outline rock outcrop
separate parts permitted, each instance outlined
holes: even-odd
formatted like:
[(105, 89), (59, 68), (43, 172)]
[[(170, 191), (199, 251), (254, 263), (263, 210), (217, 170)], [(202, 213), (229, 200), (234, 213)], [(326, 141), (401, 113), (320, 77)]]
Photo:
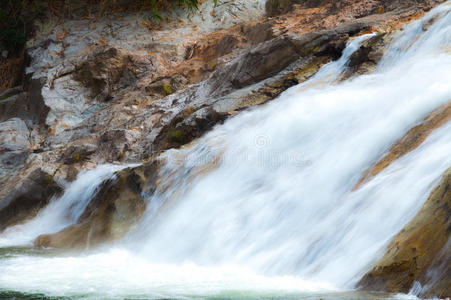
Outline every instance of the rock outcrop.
[(388, 246), (385, 254), (376, 264), (360, 281), (358, 286), (367, 290), (408, 293), (416, 281), (423, 287), (419, 295), (423, 297), (431, 297), (436, 296), (442, 298), (451, 297), (451, 263), (449, 259), (451, 254), (451, 169), (448, 169), (443, 175), (441, 180), (434, 189), (426, 202), (418, 213), (394, 238)]

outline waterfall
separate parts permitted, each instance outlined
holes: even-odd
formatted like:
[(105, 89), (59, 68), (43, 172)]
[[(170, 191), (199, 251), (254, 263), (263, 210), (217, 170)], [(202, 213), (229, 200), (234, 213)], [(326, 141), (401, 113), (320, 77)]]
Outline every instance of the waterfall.
[[(56, 257), (17, 255), (0, 259), (0, 287), (29, 292), (42, 292), (49, 295), (80, 295), (79, 290), (87, 291), (83, 296), (94, 297), (209, 297), (240, 298), (245, 291), (249, 297), (327, 292), (349, 290), (382, 254), (387, 243), (419, 210), (442, 173), (451, 165), (451, 122), (435, 130), (418, 148), (402, 157), (357, 189), (352, 190), (364, 171), (379, 159), (398, 139), (435, 109), (451, 101), (451, 6), (447, 3), (434, 9), (421, 19), (412, 23), (396, 37), (375, 72), (342, 82), (335, 81), (345, 69), (350, 56), (369, 35), (359, 37), (349, 42), (341, 59), (325, 66), (309, 81), (289, 89), (269, 104), (240, 113), (183, 149), (166, 151), (159, 159), (164, 163), (159, 175), (162, 184), (149, 199), (148, 209), (137, 230), (118, 243), (101, 248), (95, 253)], [(97, 186), (121, 167), (107, 166), (81, 174), (60, 199), (54, 201), (32, 221), (25, 225), (26, 238), (14, 242), (22, 242), (39, 233), (53, 232), (74, 223), (89, 201)], [(60, 217), (68, 213), (70, 217), (62, 222)]]
[[(377, 72), (337, 84), (330, 83), (330, 76), (338, 76), (345, 67), (342, 59), (327, 65), (311, 81), (287, 91), (271, 104), (246, 112), (217, 128), (191, 147), (165, 153), (167, 180), (173, 183), (156, 197), (160, 201), (170, 201), (171, 207), (160, 214), (157, 220), (148, 219), (140, 243), (146, 242), (140, 255), (159, 261), (182, 263), (187, 260), (204, 265), (223, 263), (249, 267), (264, 274), (298, 276), (319, 282), (327, 282), (336, 287), (350, 287), (382, 252), (384, 246), (419, 210), (439, 177), (451, 164), (451, 123), (433, 133), (417, 150), (403, 157), (358, 190), (351, 191), (363, 171), (379, 158), (393, 143), (434, 109), (451, 100), (451, 58), (446, 49), (451, 45), (451, 18), (448, 4), (410, 25), (394, 44)], [(358, 40), (349, 43), (344, 58), (356, 47)], [(433, 18), (440, 18), (425, 32), (422, 27)]]

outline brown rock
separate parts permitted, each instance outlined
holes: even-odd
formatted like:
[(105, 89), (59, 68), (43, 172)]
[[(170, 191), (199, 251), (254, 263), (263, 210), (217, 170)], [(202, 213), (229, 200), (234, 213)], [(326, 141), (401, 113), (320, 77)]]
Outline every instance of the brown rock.
[(215, 125), (223, 121), (227, 118), (227, 114), (217, 112), (210, 107), (202, 108), (197, 111), (190, 107), (189, 107), (176, 116), (169, 125), (162, 129), (161, 133), (156, 139), (155, 143), (161, 149), (177, 148), (190, 142), (199, 137), (204, 133), (209, 130)]
[(273, 38), (274, 36), (272, 30), (272, 24), (270, 23), (256, 23), (258, 24), (250, 25), (243, 25), (241, 30), (246, 37), (249, 43), (253, 45), (255, 45), (264, 42)]
[(363, 74), (371, 72), (375, 70), (377, 65), (382, 57), (387, 45), (389, 43), (388, 39), (390, 39), (386, 33), (380, 33), (369, 39), (362, 44), (360, 48), (351, 55), (349, 62), (348, 68), (344, 74), (342, 79), (346, 79), (352, 76)]
[(158, 169), (158, 162), (155, 161), (148, 164), (135, 168), (128, 168), (117, 173), (117, 178), (113, 180), (109, 180), (103, 183), (98, 193), (90, 203), (81, 216), (77, 223), (55, 234), (45, 234), (38, 237), (35, 241), (36, 247), (48, 247), (68, 249), (72, 249), (89, 248), (98, 244), (120, 238), (124, 236), (134, 224), (138, 222), (144, 213), (147, 199), (143, 199), (143, 194), (150, 194), (154, 193)]
[(408, 293), (415, 280), (425, 288), (422, 292), (423, 296), (437, 296), (441, 298), (451, 297), (451, 262), (449, 258), (451, 253), (451, 197), (451, 169), (448, 169), (443, 175), (442, 179), (432, 192), (428, 199), (416, 216), (396, 235), (387, 248), (387, 252), (366, 275), (357, 283), (360, 288), (367, 290)]

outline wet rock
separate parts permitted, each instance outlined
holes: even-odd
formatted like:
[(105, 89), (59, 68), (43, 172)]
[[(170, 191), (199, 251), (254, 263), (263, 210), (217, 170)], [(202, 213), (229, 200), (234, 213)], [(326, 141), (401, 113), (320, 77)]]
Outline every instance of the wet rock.
[(301, 57), (308, 57), (312, 55), (329, 57), (333, 60), (338, 59), (346, 45), (346, 41), (350, 36), (368, 28), (367, 24), (360, 22), (355, 22), (339, 28), (335, 30), (326, 30), (313, 33), (308, 33), (303, 35), (289, 34), (283, 37), (279, 37), (266, 42), (259, 45), (247, 53), (242, 58), (237, 59), (237, 63), (231, 67), (232, 78), (231, 79), (232, 85), (236, 88), (241, 88), (273, 76)]
[(126, 169), (118, 172), (116, 179), (106, 181), (101, 186), (97, 194), (92, 200), (76, 224), (69, 227), (55, 234), (47, 234), (39, 236), (35, 241), (36, 247), (48, 247), (70, 249), (89, 248), (105, 242), (114, 240), (122, 237), (137, 223), (144, 213), (147, 199), (143, 195), (150, 195), (155, 191), (156, 178), (158, 170), (158, 162), (154, 161), (145, 165), (135, 168)]
[(341, 57), (342, 52), (346, 45), (347, 40), (351, 37), (370, 28), (370, 25), (364, 22), (354, 21), (331, 30), (322, 30), (317, 32), (313, 32), (302, 35), (290, 34), (288, 35), (293, 43), (296, 47), (298, 52), (303, 56), (311, 55), (312, 54), (318, 56), (327, 56), (335, 60)]
[(374, 71), (376, 67), (383, 55), (384, 51), (389, 43), (389, 36), (385, 33), (380, 33), (369, 39), (362, 44), (360, 48), (351, 55), (349, 63), (348, 68), (343, 77), (344, 80), (352, 76), (368, 73)]
[(31, 119), (34, 123), (39, 125), (45, 127), (47, 117), (50, 110), (45, 101), (42, 94), (42, 89), (46, 82), (46, 78), (32, 78), (27, 84), (27, 89), (26, 110)]
[(216, 54), (217, 52), (217, 57), (220, 57), (230, 53), (235, 47), (238, 43), (238, 39), (231, 35), (225, 35), (220, 41), (217, 47)]
[(61, 193), (63, 188), (53, 180), (53, 175), (45, 172), (42, 169), (38, 168), (30, 172), (19, 181), (16, 182), (14, 187), (8, 186), (1, 187), (9, 192), (7, 195), (2, 194), (0, 202), (0, 232), (9, 226), (17, 224), (25, 220), (30, 219), (36, 215), (40, 209), (47, 205), (52, 197)]
[(323, 56), (325, 55), (332, 56), (333, 59), (338, 59), (341, 55), (341, 53), (345, 46), (344, 42), (346, 38), (345, 36), (340, 37), (335, 30), (328, 30), (314, 33), (310, 33), (303, 35), (299, 36), (295, 35), (290, 35), (291, 40), (296, 49), (298, 53), (303, 56), (307, 56), (313, 54), (319, 56)]
[(451, 168), (444, 174), (417, 215), (396, 235), (388, 246), (385, 254), (361, 280), (357, 285), (361, 288), (367, 290), (408, 293), (415, 281), (422, 285), (423, 289), (420, 295), (428, 297), (435, 296), (442, 298), (451, 297), (451, 263), (449, 259), (451, 252), (451, 244), (449, 243), (451, 236)]
[(423, 289), (421, 292), (420, 296), (426, 298), (431, 298), (438, 297), (442, 299), (446, 298), (450, 298), (451, 292), (451, 279), (449, 274), (451, 274), (451, 263), (448, 261), (451, 256), (451, 239), (449, 239), (447, 243), (434, 259), (431, 265), (425, 275), (423, 280), (424, 284)]
[(193, 108), (189, 107), (172, 120), (172, 122), (162, 130), (160, 135), (156, 139), (155, 144), (159, 146), (162, 149), (177, 148), (192, 141), (197, 138), (217, 124), (225, 120), (228, 114), (224, 113), (220, 113), (209, 107), (202, 108), (196, 111)]
[(322, 56), (318, 57), (310, 54), (310, 56), (299, 59), (293, 63), (287, 68), (278, 74), (259, 83), (244, 91), (242, 90), (238, 90), (221, 98), (220, 97), (213, 107), (213, 108), (219, 112), (229, 113), (233, 114), (237, 112), (254, 106), (263, 104), (276, 98), (282, 92), (293, 86), (304, 82), (310, 78), (325, 64), (332, 60), (328, 57)]

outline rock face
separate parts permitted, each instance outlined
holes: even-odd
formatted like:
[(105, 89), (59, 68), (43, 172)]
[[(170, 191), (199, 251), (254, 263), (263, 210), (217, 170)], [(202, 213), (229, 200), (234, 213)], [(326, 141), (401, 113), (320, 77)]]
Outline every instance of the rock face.
[(450, 259), (451, 253), (451, 169), (449, 169), (435, 188), (424, 205), (418, 213), (395, 237), (387, 248), (387, 252), (361, 280), (357, 286), (367, 290), (408, 293), (415, 282), (419, 282), (423, 287), (420, 296), (425, 297), (437, 296), (441, 298), (451, 297), (451, 263)]

